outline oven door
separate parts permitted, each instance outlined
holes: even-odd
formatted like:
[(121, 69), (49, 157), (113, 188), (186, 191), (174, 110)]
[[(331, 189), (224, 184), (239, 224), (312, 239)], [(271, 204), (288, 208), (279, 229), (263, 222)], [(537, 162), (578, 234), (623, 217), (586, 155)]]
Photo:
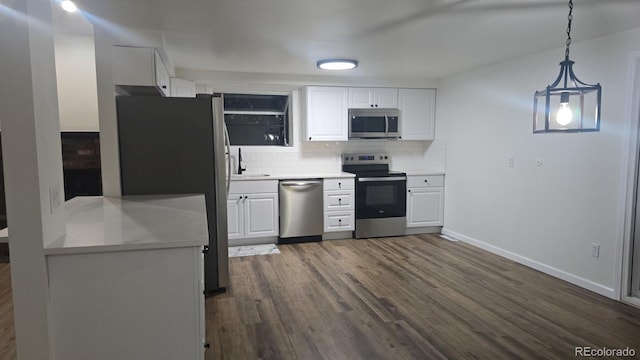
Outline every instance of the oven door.
[(401, 217), (406, 216), (406, 177), (402, 176), (394, 176), (392, 177), (363, 177), (357, 179), (356, 192), (356, 219), (369, 219), (378, 218)]

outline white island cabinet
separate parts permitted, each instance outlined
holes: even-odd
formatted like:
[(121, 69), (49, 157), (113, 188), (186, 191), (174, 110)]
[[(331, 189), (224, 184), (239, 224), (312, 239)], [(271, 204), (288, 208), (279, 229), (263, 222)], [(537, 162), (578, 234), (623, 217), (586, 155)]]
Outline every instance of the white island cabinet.
[(52, 359), (93, 359), (97, 360), (128, 359), (204, 359), (204, 283), (202, 247), (208, 243), (207, 219), (203, 194), (191, 196), (138, 196), (118, 198), (88, 197), (76, 197), (66, 203), (68, 218), (66, 235), (45, 249), (48, 270), (50, 303), (49, 319)]
[(276, 243), (279, 233), (278, 180), (249, 180), (247, 181), (232, 181), (229, 192), (227, 203), (229, 246), (250, 245), (269, 243)]
[(331, 87), (309, 86), (304, 88), (303, 94), (304, 94), (306, 134), (304, 139), (308, 141), (344, 141), (348, 140), (348, 88), (342, 87)]

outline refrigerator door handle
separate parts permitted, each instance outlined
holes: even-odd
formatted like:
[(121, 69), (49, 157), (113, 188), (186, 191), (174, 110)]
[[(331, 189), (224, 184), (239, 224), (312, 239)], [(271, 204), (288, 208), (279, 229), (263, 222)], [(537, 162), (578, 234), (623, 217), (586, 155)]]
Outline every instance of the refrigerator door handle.
[(228, 133), (228, 129), (224, 120), (222, 120), (223, 124), (224, 132), (227, 157), (226, 185), (226, 193), (227, 199), (228, 199), (231, 177), (231, 157), (230, 142), (230, 138)]

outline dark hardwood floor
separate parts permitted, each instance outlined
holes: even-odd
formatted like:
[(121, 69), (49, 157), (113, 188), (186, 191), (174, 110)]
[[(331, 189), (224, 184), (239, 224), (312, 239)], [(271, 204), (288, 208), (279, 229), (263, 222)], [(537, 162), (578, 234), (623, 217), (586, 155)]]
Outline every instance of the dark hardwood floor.
[[(279, 246), (281, 254), (236, 258), (230, 258), (231, 283), (227, 292), (206, 299), (207, 335), (212, 347), (206, 352), (206, 359), (529, 359), (575, 359), (575, 346), (588, 346), (592, 348), (633, 348), (640, 357), (640, 310), (606, 298), (460, 242), (450, 242), (430, 235), (377, 239), (340, 240)], [(9, 265), (0, 263), (0, 359), (15, 359)]]

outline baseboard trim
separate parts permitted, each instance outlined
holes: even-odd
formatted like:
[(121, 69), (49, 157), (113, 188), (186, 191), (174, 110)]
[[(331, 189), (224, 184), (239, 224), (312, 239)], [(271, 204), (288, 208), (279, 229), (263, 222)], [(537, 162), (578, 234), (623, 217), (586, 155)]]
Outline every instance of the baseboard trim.
[(450, 238), (456, 239), (516, 262), (544, 273), (568, 282), (612, 299), (617, 300), (615, 290), (612, 288), (602, 285), (548, 265), (487, 243), (451, 230), (447, 228), (442, 228), (442, 234)]

